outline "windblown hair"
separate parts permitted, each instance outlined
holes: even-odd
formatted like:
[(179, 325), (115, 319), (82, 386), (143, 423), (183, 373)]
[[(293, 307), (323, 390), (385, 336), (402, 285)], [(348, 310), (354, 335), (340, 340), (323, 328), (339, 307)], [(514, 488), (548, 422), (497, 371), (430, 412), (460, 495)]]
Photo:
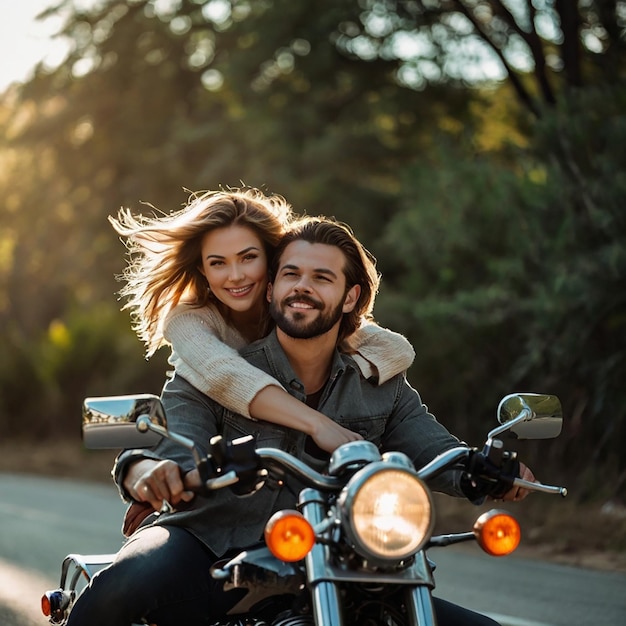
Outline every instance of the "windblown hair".
[(274, 280), (278, 272), (281, 257), (287, 246), (294, 241), (302, 240), (313, 244), (317, 243), (338, 247), (345, 257), (344, 272), (347, 290), (357, 284), (361, 286), (361, 291), (355, 307), (350, 313), (344, 314), (340, 325), (338, 341), (340, 342), (354, 333), (364, 320), (373, 320), (373, 309), (381, 278), (376, 268), (376, 259), (356, 238), (348, 225), (323, 216), (317, 217), (304, 216), (292, 222), (276, 248), (270, 264), (270, 281)]
[(165, 343), (163, 336), (163, 322), (169, 311), (182, 300), (201, 307), (214, 300), (201, 269), (201, 246), (204, 235), (213, 229), (237, 225), (251, 228), (262, 240), (268, 260), (273, 257), (275, 249), (292, 217), (292, 208), (283, 197), (276, 195), (269, 196), (254, 187), (237, 190), (199, 192), (191, 194), (185, 207), (168, 215), (152, 216), (132, 215), (129, 209), (121, 209), (116, 218), (110, 216), (109, 220), (116, 232), (124, 239), (128, 252), (128, 264), (118, 279), (127, 283), (118, 293), (128, 301), (122, 308), (131, 310), (132, 328), (146, 345), (148, 358)]

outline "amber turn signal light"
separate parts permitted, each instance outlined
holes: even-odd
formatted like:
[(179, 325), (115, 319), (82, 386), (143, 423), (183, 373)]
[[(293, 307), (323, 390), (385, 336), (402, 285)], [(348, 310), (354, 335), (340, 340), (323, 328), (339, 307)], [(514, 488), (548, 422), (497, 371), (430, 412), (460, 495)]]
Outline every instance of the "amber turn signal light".
[(513, 552), (519, 545), (521, 538), (521, 529), (519, 524), (515, 518), (505, 511), (499, 510), (491, 510), (480, 516), (474, 525), (474, 534), (481, 548), (487, 553), (493, 556), (504, 556)]
[(296, 510), (284, 510), (276, 513), (270, 518), (265, 527), (265, 541), (270, 551), (277, 559), (287, 562), (294, 562), (303, 559), (312, 548), (315, 542), (315, 534), (311, 524)]

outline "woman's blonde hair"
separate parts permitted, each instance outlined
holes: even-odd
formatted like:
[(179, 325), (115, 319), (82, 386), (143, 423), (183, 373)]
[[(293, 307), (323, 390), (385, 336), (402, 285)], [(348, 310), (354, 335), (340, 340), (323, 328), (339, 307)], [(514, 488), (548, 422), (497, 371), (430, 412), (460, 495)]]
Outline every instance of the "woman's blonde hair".
[(246, 188), (237, 190), (198, 192), (191, 194), (185, 207), (168, 215), (156, 216), (132, 215), (129, 209), (121, 209), (116, 218), (110, 216), (109, 220), (115, 230), (123, 239), (128, 251), (128, 265), (118, 278), (126, 283), (118, 293), (128, 301), (122, 308), (131, 310), (132, 327), (146, 345), (148, 357), (164, 344), (163, 322), (168, 313), (182, 300), (202, 307), (213, 299), (208, 289), (206, 278), (201, 271), (201, 245), (204, 235), (213, 229), (236, 225), (248, 227), (258, 235), (264, 245), (267, 258), (271, 259), (275, 249), (292, 217), (292, 208), (282, 196), (265, 194), (258, 189)]

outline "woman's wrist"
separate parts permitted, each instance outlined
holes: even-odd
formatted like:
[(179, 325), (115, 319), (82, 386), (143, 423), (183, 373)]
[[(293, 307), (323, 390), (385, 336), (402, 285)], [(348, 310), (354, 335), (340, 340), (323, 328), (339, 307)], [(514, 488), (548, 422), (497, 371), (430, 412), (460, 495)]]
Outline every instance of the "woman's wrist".
[(319, 413), (288, 393), (280, 387), (270, 386), (261, 390), (249, 404), (250, 415), (254, 418), (284, 426), (303, 432), (312, 437), (319, 427)]

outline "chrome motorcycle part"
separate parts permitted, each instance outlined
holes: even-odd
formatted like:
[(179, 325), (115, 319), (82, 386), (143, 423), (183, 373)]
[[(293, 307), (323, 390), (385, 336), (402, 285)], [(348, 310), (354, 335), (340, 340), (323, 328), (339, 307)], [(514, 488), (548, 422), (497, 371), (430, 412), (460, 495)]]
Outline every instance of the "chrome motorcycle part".
[(489, 432), (489, 438), (493, 438), (503, 432), (508, 431), (517, 439), (544, 439), (557, 437), (561, 431), (563, 418), (560, 400), (554, 395), (530, 393), (509, 394), (500, 401), (497, 412), (498, 420), (501, 426)]
[(101, 569), (111, 563), (115, 555), (109, 554), (84, 555), (80, 554), (69, 554), (62, 562), (61, 570), (60, 587), (54, 590), (46, 591), (41, 598), (41, 605), (42, 613), (49, 618), (50, 624), (65, 624), (75, 600), (96, 573)]
[(141, 432), (137, 426), (138, 419), (144, 416), (154, 425), (163, 429), (167, 426), (164, 409), (158, 396), (151, 394), (141, 394), (129, 396), (95, 397), (86, 398), (83, 404), (82, 419), (82, 436), (85, 447), (93, 449), (137, 448), (154, 446), (161, 438), (162, 434), (150, 431)]
[(357, 469), (368, 463), (380, 461), (381, 455), (377, 447), (370, 441), (361, 440), (350, 442), (339, 447), (332, 453), (328, 468), (329, 475), (334, 476), (338, 476), (348, 469)]
[(432, 496), (429, 490), (416, 474), (402, 467), (389, 466), (385, 463), (372, 463), (361, 470), (351, 479), (338, 500), (340, 515), (348, 540), (362, 557), (371, 562), (386, 565), (407, 559), (418, 551), (430, 537), (434, 525)]

